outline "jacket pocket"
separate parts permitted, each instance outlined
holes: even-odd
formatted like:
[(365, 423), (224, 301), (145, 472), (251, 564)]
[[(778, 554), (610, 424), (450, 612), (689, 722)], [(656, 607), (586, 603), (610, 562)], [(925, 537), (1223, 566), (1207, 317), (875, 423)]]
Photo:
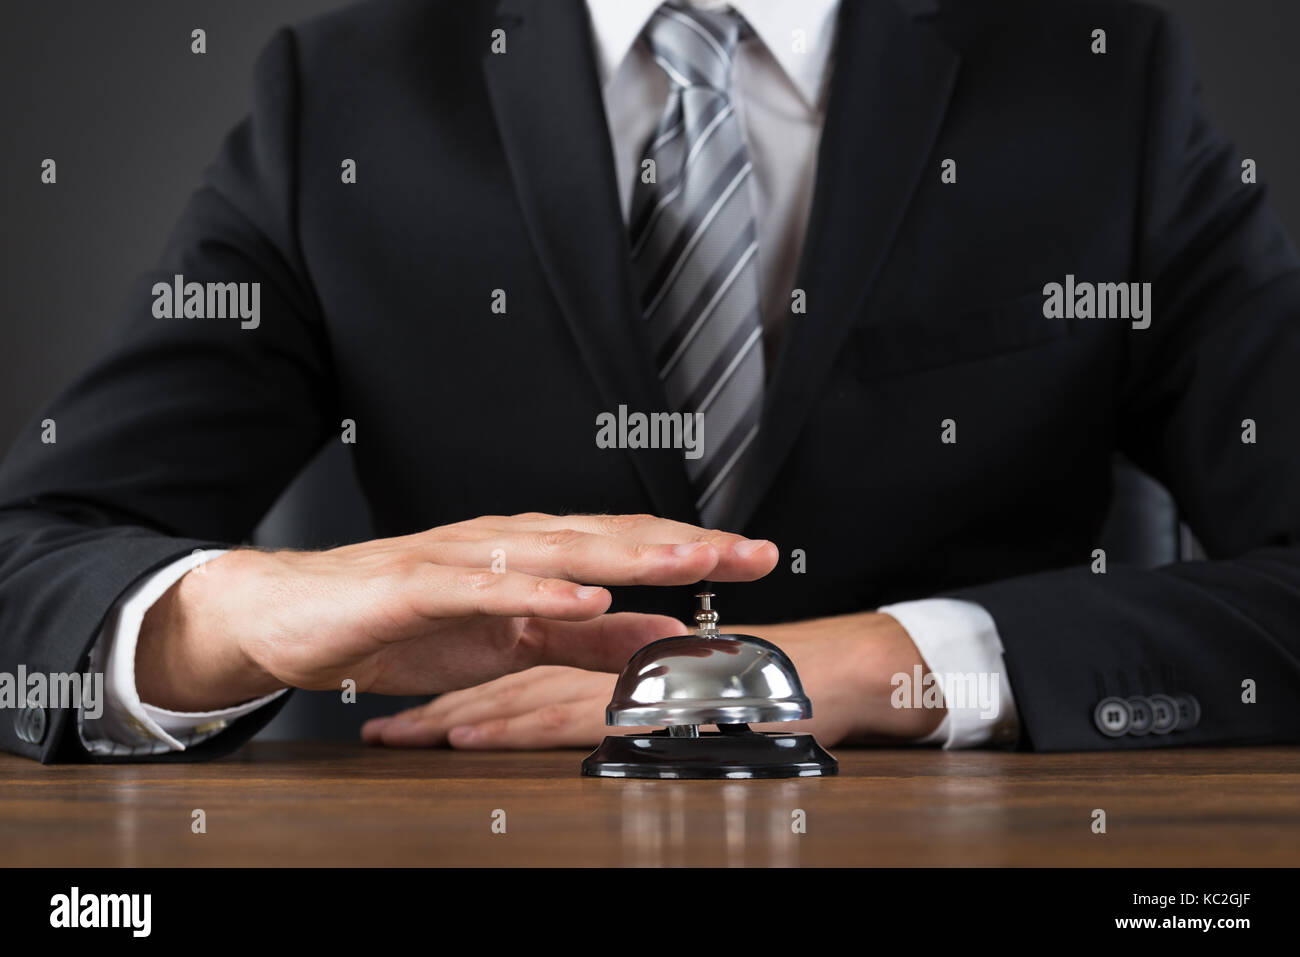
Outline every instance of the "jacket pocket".
[(855, 331), (861, 371), (871, 378), (970, 362), (1039, 346), (1068, 337), (1070, 322), (1064, 318), (1048, 318), (1043, 315), (1044, 296), (1041, 291), (1035, 291), (962, 312), (873, 315), (861, 322)]

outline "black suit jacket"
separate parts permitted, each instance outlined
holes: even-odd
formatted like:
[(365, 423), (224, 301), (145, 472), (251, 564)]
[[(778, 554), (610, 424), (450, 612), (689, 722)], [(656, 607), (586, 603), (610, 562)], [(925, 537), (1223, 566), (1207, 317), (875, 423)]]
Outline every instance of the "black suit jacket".
[[(768, 390), (757, 454), (728, 527), (778, 542), (785, 558), (766, 582), (720, 587), (728, 620), (770, 622), (867, 609), (894, 600), (949, 594), (981, 603), (996, 619), (1021, 717), (1021, 746), (1049, 750), (1297, 740), (1300, 709), (1300, 277), (1296, 252), (1198, 103), (1187, 42), (1163, 14), (1131, 3), (844, 0), (800, 285), (808, 314), (791, 316)], [(647, 512), (696, 521), (679, 452), (597, 449), (598, 413), (666, 408), (633, 307), (627, 248), (585, 9), (580, 0), (381, 0), (278, 32), (259, 61), (253, 114), (232, 133), (179, 222), (156, 271), (142, 277), (112, 349), (42, 414), (58, 421), (58, 444), (43, 445), (35, 423), (12, 450), (0, 478), (0, 669), (79, 670), (110, 606), (136, 580), (196, 547), (241, 542), (306, 459), (355, 421), (354, 459), (379, 535), (396, 535), (481, 514), (545, 511)], [(1152, 570), (1088, 568), (1109, 495), (1109, 461), (1121, 449), (1169, 486), (1213, 560)], [(261, 327), (244, 331), (236, 320), (154, 319), (150, 286), (180, 273), (189, 281), (261, 282)], [(1153, 324), (1043, 317), (1043, 287), (1070, 274), (1084, 282), (1153, 282)], [(1106, 737), (1093, 720), (1100, 697), (1141, 693), (1192, 694), (1203, 712), (1196, 727), (1165, 735)], [(38, 742), (0, 722), (0, 746), (44, 760), (84, 758), (72, 714), (52, 710)], [(617, 607), (683, 614), (690, 597), (678, 590), (617, 591)], [(183, 756), (196, 758), (235, 748), (270, 716), (268, 708)], [(488, 52), (495, 28), (506, 29), (507, 53)], [(957, 160), (958, 183), (940, 181), (945, 158)], [(1107, 30), (1108, 52), (1090, 52), (1095, 28)], [(341, 182), (343, 160), (357, 161), (357, 183)], [(1244, 680), (1258, 682), (1258, 703), (1242, 703)], [(1256, 422), (1257, 443), (1241, 442), (1245, 418)], [(490, 309), (496, 289), (506, 291), (507, 314)], [(940, 441), (946, 419), (955, 420), (957, 443)], [(792, 550), (804, 550), (806, 572), (792, 570)]]

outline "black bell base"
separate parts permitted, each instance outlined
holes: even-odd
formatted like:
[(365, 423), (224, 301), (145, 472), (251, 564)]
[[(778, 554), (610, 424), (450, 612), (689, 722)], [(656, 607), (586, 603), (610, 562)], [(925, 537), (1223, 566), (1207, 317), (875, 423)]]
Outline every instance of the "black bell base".
[(600, 746), (581, 763), (584, 776), (619, 778), (695, 779), (741, 779), (827, 776), (837, 774), (839, 762), (818, 744), (812, 734), (750, 732), (742, 733), (702, 732), (696, 738), (672, 737), (663, 731), (606, 737)]

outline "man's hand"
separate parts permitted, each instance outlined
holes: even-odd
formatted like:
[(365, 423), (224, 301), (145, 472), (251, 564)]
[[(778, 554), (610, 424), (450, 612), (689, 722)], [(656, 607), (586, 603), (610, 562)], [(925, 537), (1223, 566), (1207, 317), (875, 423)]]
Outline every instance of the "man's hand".
[[(911, 676), (914, 664), (927, 667), (905, 629), (891, 616), (872, 612), (770, 626), (728, 626), (725, 631), (762, 637), (775, 643), (790, 656), (813, 703), (815, 716), (807, 721), (756, 725), (757, 730), (811, 731), (822, 744), (913, 739), (935, 730), (945, 713), (944, 709), (894, 709), (890, 702), (892, 675), (903, 672)], [(362, 730), (365, 741), (395, 746), (443, 746), (496, 749), (567, 747), (594, 747), (606, 734), (632, 732), (631, 728), (609, 729), (603, 721), (617, 676), (577, 667), (537, 667), (442, 696), (426, 705), (367, 723)], [(672, 629), (654, 637), (685, 633)]]
[(675, 619), (635, 614), (604, 615), (612, 600), (604, 585), (685, 585), (702, 580), (753, 580), (770, 572), (779, 557), (774, 544), (647, 516), (557, 516), (535, 513), (507, 517), (484, 517), (411, 535), (316, 552), (236, 550), (184, 575), (146, 614), (137, 647), (136, 680), (142, 700), (172, 710), (199, 711), (229, 706), (286, 686), (337, 690), (345, 679), (356, 681), (356, 690), (393, 694), (431, 694), (473, 685), (538, 665), (568, 665), (583, 669), (616, 670), (641, 644), (683, 628)]

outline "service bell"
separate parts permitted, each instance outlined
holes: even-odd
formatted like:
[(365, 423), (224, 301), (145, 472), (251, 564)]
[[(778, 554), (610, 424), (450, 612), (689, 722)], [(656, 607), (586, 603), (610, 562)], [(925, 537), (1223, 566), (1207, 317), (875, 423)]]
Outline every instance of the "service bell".
[[(755, 636), (718, 633), (718, 613), (712, 606), (712, 593), (700, 593), (694, 634), (660, 639), (637, 650), (623, 670), (605, 713), (608, 726), (665, 726), (661, 731), (608, 736), (582, 763), (583, 775), (606, 777), (669, 778), (769, 778), (837, 774), (837, 760), (819, 746), (811, 734), (760, 732), (750, 730), (749, 723), (797, 720), (812, 717), (812, 707), (791, 660), (778, 646)], [(717, 725), (717, 732), (701, 731), (700, 725)]]

